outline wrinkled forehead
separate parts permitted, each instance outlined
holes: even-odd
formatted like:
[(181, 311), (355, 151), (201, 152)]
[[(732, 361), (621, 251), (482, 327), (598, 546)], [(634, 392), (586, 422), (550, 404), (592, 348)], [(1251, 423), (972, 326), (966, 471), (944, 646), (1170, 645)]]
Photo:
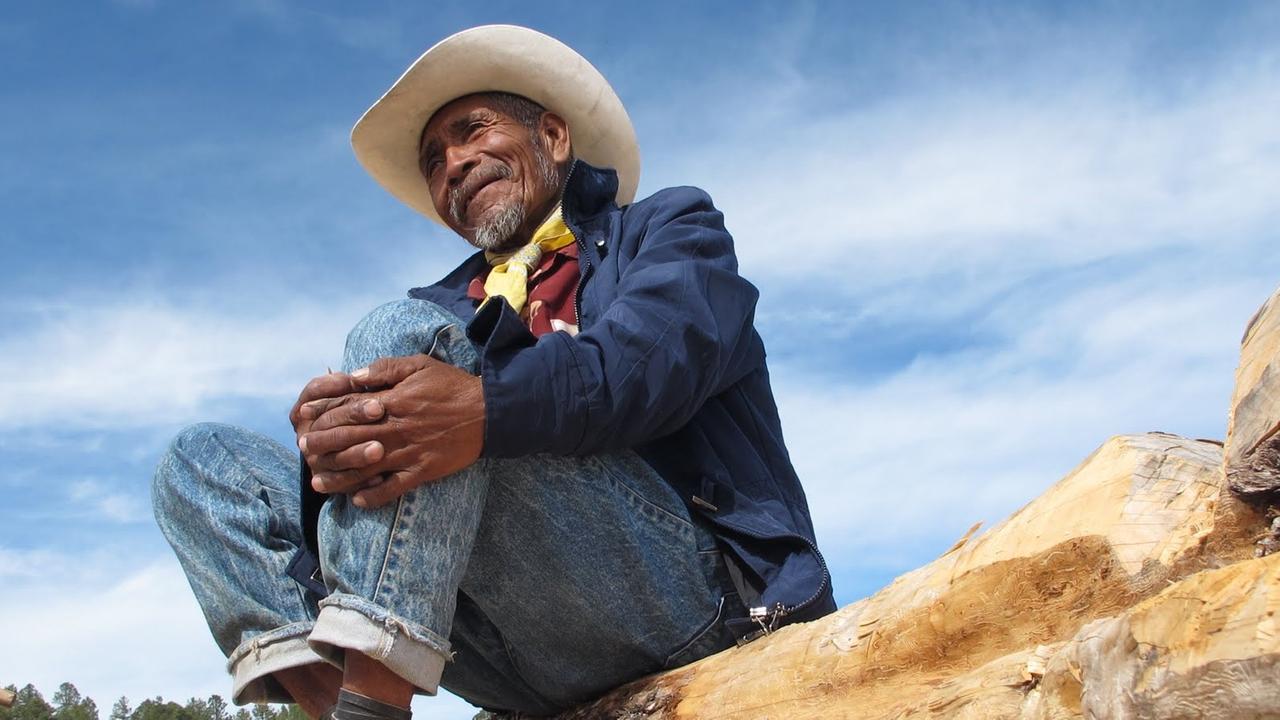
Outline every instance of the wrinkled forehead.
[(473, 94), (460, 97), (447, 103), (434, 112), (424, 125), (419, 138), (419, 147), (420, 155), (426, 156), (430, 151), (438, 150), (436, 146), (443, 140), (463, 134), (470, 123), (478, 118), (501, 114), (501, 110), (486, 100), (483, 94)]

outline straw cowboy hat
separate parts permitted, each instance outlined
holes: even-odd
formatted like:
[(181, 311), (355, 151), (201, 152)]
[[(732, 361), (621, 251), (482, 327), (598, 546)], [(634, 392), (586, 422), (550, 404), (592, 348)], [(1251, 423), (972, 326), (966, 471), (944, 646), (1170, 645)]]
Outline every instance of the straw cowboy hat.
[(620, 100), (602, 74), (583, 57), (559, 41), (528, 28), (508, 25), (492, 25), (468, 29), (442, 40), (419, 57), (378, 101), (364, 113), (352, 130), (351, 141), (358, 161), (379, 184), (400, 200), (437, 223), (445, 224), (434, 208), (418, 163), (419, 140), (424, 126), (439, 108), (460, 97), (477, 92), (502, 91), (524, 96), (563, 117), (568, 125), (574, 155), (590, 164), (614, 169), (620, 179), (615, 201), (622, 206), (634, 200), (640, 173), (639, 151), (632, 123)]

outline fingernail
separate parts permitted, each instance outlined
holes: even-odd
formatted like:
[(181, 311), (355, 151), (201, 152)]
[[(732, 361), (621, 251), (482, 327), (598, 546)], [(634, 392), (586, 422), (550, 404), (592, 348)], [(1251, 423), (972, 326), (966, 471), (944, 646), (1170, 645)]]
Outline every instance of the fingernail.
[(317, 475), (312, 478), (312, 482), (311, 484), (314, 490), (321, 493), (325, 492), (325, 486), (327, 481), (323, 476)]
[(363, 411), (369, 418), (378, 418), (382, 413), (382, 404), (376, 400), (368, 400), (363, 405)]
[(302, 452), (306, 452), (307, 448), (306, 436), (301, 436), (298, 441), (298, 447)]
[(365, 446), (363, 453), (366, 460), (373, 461), (377, 459), (381, 454), (382, 445), (377, 441), (373, 441)]
[(360, 368), (352, 372), (351, 375), (354, 379), (362, 380), (366, 378), (369, 374), (369, 369), (366, 367)]
[(352, 497), (353, 504), (360, 508), (367, 508), (367, 502), (363, 496), (359, 494), (357, 494)]

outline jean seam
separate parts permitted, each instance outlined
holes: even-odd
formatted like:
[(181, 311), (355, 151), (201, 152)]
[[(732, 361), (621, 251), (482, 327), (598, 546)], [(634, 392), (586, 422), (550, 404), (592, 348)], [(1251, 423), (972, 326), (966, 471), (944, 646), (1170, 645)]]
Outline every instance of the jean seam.
[(453, 323), (449, 323), (439, 328), (433, 335), (431, 345), (425, 352), (425, 354), (443, 362), (446, 361), (435, 356), (435, 350), (440, 344), (441, 336), (449, 329), (457, 326)]
[(388, 532), (386, 549), (376, 585), (372, 594), (372, 600), (377, 603), (386, 605), (380, 601), (384, 599), (382, 594), (385, 580), (391, 563), (391, 557), (395, 547), (394, 539), (400, 528), (406, 499), (405, 495), (401, 495), (397, 500), (395, 519)]
[(689, 651), (702, 642), (707, 635), (718, 627), (723, 616), (727, 595), (722, 594), (719, 598), (715, 614), (710, 621), (699, 627), (689, 639), (666, 657), (663, 664), (663, 669), (670, 669), (674, 660), (683, 654)]
[(651, 508), (674, 521), (682, 527), (694, 531), (695, 526), (692, 520), (684, 518), (647, 498), (620, 478), (618, 473), (611, 470), (609, 464), (600, 462), (599, 466), (612, 484), (623, 489), (631, 498), (644, 506)]

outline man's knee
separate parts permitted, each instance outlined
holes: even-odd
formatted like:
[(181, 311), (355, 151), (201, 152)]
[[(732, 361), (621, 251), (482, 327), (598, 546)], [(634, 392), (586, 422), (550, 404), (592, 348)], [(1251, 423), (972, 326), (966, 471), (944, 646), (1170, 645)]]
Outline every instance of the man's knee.
[(180, 504), (189, 504), (198, 496), (211, 492), (205, 470), (207, 466), (219, 464), (238, 453), (245, 443), (251, 442), (248, 430), (232, 425), (209, 422), (203, 422), (184, 427), (173, 439), (159, 461), (152, 483), (153, 508), (158, 516)]
[(347, 336), (344, 363), (344, 369), (348, 372), (382, 357), (392, 357), (427, 353), (443, 361), (473, 372), (477, 361), (474, 351), (462, 330), (463, 323), (457, 316), (429, 301), (407, 298), (386, 303), (372, 310), (354, 326)]
[(348, 334), (346, 341), (348, 350), (354, 347), (383, 345), (393, 338), (409, 338), (418, 336), (427, 341), (438, 328), (458, 322), (457, 318), (431, 302), (409, 298), (405, 298), (386, 303), (375, 308), (358, 321)]
[(154, 513), (163, 526), (164, 519), (190, 504), (199, 481), (198, 474), (195, 470), (198, 458), (206, 454), (218, 441), (218, 433), (228, 426), (213, 423), (199, 423), (183, 428), (172, 440), (159, 461), (152, 483), (152, 501)]

